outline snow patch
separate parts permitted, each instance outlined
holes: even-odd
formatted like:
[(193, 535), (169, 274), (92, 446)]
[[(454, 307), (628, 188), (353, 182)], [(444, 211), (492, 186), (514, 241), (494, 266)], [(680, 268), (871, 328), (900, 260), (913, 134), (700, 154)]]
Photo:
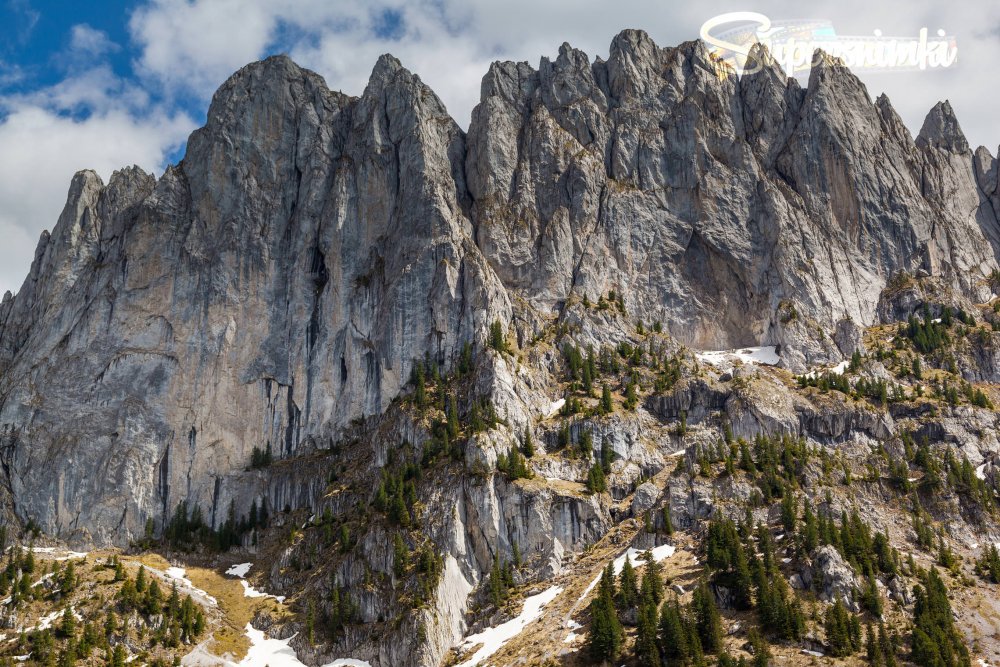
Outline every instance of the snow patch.
[(242, 563), (231, 566), (225, 573), (225, 574), (243, 579), (247, 574), (252, 566), (252, 563)]
[(562, 398), (555, 401), (551, 402), (548, 408), (546, 415), (548, 417), (552, 417), (562, 409), (566, 402), (565, 398)]
[(775, 346), (763, 346), (761, 347), (747, 347), (733, 350), (711, 351), (696, 351), (695, 356), (698, 361), (703, 362), (722, 368), (730, 368), (738, 361), (744, 364), (767, 365), (775, 365), (781, 361)]
[(805, 649), (802, 649), (802, 654), (808, 655), (814, 657), (824, 657), (824, 653), (817, 651)]
[[(249, 622), (246, 627), (246, 635), (251, 642), (251, 646), (246, 656), (238, 663), (238, 667), (261, 667), (265, 665), (269, 667), (307, 667), (298, 658), (290, 643), (295, 635), (283, 640), (271, 639), (262, 631), (254, 629)], [(372, 667), (368, 662), (349, 658), (339, 658), (322, 667)]]
[(836, 365), (820, 369), (815, 369), (805, 374), (805, 377), (810, 378), (815, 378), (826, 373), (830, 373), (839, 375), (844, 373), (850, 365), (850, 361), (843, 361)]
[[(645, 550), (641, 551), (630, 546), (624, 554), (613, 560), (613, 570), (616, 577), (620, 574), (624, 566), (627, 557), (635, 568), (646, 564), (645, 559), (638, 557), (645, 553)], [(659, 562), (673, 555), (676, 549), (673, 545), (661, 545), (651, 550), (652, 556), (654, 562)], [(583, 601), (599, 582), (602, 575), (598, 575), (588, 586), (578, 600)]]
[[(62, 610), (50, 613), (39, 620), (38, 624), (30, 628), (22, 629), (22, 632), (26, 633), (30, 633), (34, 631), (43, 630), (53, 627), (53, 623), (62, 618)], [(79, 612), (78, 612), (70, 606), (71, 615), (78, 621), (82, 621), (83, 619)]]
[(508, 642), (522, 632), (526, 626), (541, 616), (543, 607), (556, 598), (563, 589), (558, 586), (553, 586), (538, 594), (525, 599), (522, 611), (518, 616), (496, 627), (487, 629), (482, 632), (466, 637), (459, 645), (464, 648), (471, 648), (477, 645), (481, 645), (471, 658), (462, 663), (457, 667), (472, 667), (479, 664), (495, 653)]
[[(256, 589), (245, 581), (244, 578), (252, 567), (252, 563), (242, 563), (231, 566), (226, 572), (227, 575), (238, 577), (244, 589), (244, 595), (248, 598), (272, 598), (281, 603), (285, 602), (286, 597), (272, 595)], [(183, 577), (183, 569), (181, 573)]]
[(217, 605), (217, 600), (206, 592), (194, 586), (190, 579), (186, 578), (186, 569), (172, 566), (167, 568), (163, 573), (167, 578), (177, 581), (185, 589), (196, 594), (213, 605)]
[(52, 560), (63, 561), (71, 559), (77, 559), (86, 558), (90, 552), (80, 552), (54, 548), (56, 547), (32, 547), (31, 551), (35, 553), (50, 554), (60, 553), (61, 555)]
[(38, 586), (44, 582), (53, 578), (54, 574), (52, 573), (48, 573), (39, 578), (37, 581), (32, 584), (32, 587)]
[(988, 463), (983, 463), (975, 469), (975, 475), (978, 479), (982, 480), (986, 479), (985, 473), (985, 469)]
[(241, 580), (241, 584), (243, 585), (245, 598), (272, 598), (280, 603), (284, 603), (286, 597), (273, 595), (258, 590), (248, 584), (245, 580)]

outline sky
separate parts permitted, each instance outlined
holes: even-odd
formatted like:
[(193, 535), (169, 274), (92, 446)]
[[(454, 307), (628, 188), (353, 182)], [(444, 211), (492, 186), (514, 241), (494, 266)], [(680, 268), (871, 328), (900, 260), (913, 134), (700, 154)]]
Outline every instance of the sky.
[(724, 12), (755, 11), (776, 20), (819, 19), (830, 21), (839, 35), (917, 35), (921, 27), (955, 36), (959, 62), (953, 67), (931, 71), (879, 73), (858, 72), (873, 98), (884, 91), (915, 135), (928, 111), (938, 100), (949, 99), (972, 146), (985, 145), (995, 154), (1000, 143), (999, 94), (994, 70), (1000, 61), (1000, 3), (968, 0), (911, 0), (907, 1), (823, 0), (812, 3), (766, 0), (751, 4), (727, 0), (694, 2), (665, 0), (171, 0), (79, 2), (67, 0), (0, 0), (0, 293), (18, 290), (26, 275), (41, 231), (53, 227), (63, 206), (71, 176), (80, 169), (95, 169), (106, 181), (115, 169), (135, 164), (160, 176), (166, 166), (181, 159), (188, 134), (203, 123), (212, 92), (232, 73), (250, 61), (285, 52), (302, 65), (321, 73), (331, 88), (360, 95), (378, 55), (391, 52), (433, 88), (462, 127), (467, 127), (483, 76), (492, 60), (525, 60), (536, 66), (541, 56), (553, 58), (564, 41), (594, 56), (606, 57), (612, 37), (623, 28), (643, 28), (662, 47), (697, 38), (703, 22)]

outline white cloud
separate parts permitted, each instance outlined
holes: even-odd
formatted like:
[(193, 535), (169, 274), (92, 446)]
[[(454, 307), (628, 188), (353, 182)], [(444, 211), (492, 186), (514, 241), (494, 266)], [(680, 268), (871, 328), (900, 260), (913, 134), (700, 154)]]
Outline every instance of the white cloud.
[(142, 74), (170, 89), (183, 89), (208, 97), (221, 82), (239, 67), (259, 58), (277, 28), (277, 14), (268, 2), (256, 0), (215, 0), (209, 1), (155, 0), (149, 4), (136, 10), (129, 23), (133, 38), (142, 51), (136, 66)]
[[(134, 39), (143, 49), (138, 61), (144, 75), (170, 88), (207, 98), (228, 75), (246, 63), (271, 52), (288, 51), (298, 62), (323, 74), (332, 88), (359, 95), (379, 54), (390, 51), (426, 81), (444, 101), (460, 125), (467, 126), (472, 107), (478, 102), (480, 81), (490, 62), (497, 59), (527, 60), (535, 66), (542, 55), (553, 57), (564, 40), (593, 56), (606, 54), (611, 38), (624, 27), (644, 28), (662, 46), (696, 38), (701, 24), (715, 14), (746, 9), (745, 2), (720, 0), (710, 4), (665, 3), (660, 0), (505, 0), (336, 0), (153, 0), (133, 14), (130, 25)], [(1000, 53), (1000, 7), (959, 1), (943, 6), (935, 0), (920, 0), (873, 3), (868, 0), (828, 0), (804, 6), (790, 0), (761, 0), (754, 8), (774, 19), (823, 18), (831, 20), (839, 34), (865, 35), (878, 28), (889, 34), (915, 36), (920, 27), (943, 28), (959, 37), (960, 66), (947, 72), (861, 76), (870, 86), (873, 98), (885, 90), (912, 131), (917, 132), (924, 116), (938, 99), (950, 98), (972, 143), (995, 146), (1000, 139), (990, 105), (982, 102), (983, 91), (994, 89), (992, 64)], [(401, 30), (388, 36), (379, 32), (387, 11), (401, 17)]]
[[(107, 180), (114, 170), (134, 163), (148, 171), (160, 171), (170, 150), (182, 143), (195, 124), (184, 114), (171, 114), (147, 105), (145, 96), (137, 94), (102, 67), (31, 94), (3, 99), (0, 103), (0, 214), (0, 293), (18, 290), (27, 273), (40, 232), (53, 226), (65, 202), (68, 186), (73, 174), (80, 169), (92, 168)], [(71, 114), (82, 108), (87, 108), (86, 114)]]
[(78, 24), (71, 28), (70, 49), (78, 54), (83, 54), (93, 56), (98, 56), (119, 50), (120, 46), (112, 41), (105, 32), (93, 28), (86, 24)]

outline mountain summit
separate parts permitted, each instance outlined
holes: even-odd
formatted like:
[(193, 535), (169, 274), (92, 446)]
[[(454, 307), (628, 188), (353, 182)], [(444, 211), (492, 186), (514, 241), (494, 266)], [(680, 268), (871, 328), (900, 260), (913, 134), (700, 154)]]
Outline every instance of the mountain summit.
[[(391, 55), (380, 57), (360, 98), (331, 91), (320, 76), (279, 55), (244, 67), (219, 88), (182, 161), (157, 179), (134, 167), (117, 171), (106, 185), (93, 171), (77, 173), (56, 226), (42, 236), (23, 287), (0, 304), (0, 505), (7, 521), (71, 543), (118, 547), (171, 536), (184, 524), (255, 550), (260, 508), (288, 541), (269, 564), (272, 585), (320, 599), (322, 612), (344, 622), (321, 647), (298, 647), (315, 664), (347, 649), (377, 665), (437, 664), (466, 633), (490, 624), (466, 615), (502, 563), (519, 561), (503, 590), (540, 582), (587, 562), (585, 548), (621, 535), (651, 548), (667, 526), (694, 531), (729, 499), (760, 509), (777, 500), (742, 482), (720, 490), (674, 461), (720, 465), (736, 438), (787, 437), (838, 453), (895, 447), (910, 429), (936, 444), (947, 440), (984, 468), (999, 446), (994, 436), (975, 439), (997, 422), (970, 384), (1000, 380), (1000, 360), (987, 319), (1000, 265), (1000, 197), (996, 160), (984, 147), (972, 153), (948, 102), (935, 104), (915, 141), (884, 96), (873, 102), (863, 84), (837, 59), (822, 57), (804, 89), (758, 47), (759, 70), (740, 78), (698, 41), (660, 48), (641, 30), (615, 36), (606, 62), (563, 44), (555, 61), (492, 64), (466, 134), (432, 90)], [(967, 416), (880, 399), (899, 377), (905, 397), (923, 359), (941, 388), (969, 386)], [(961, 336), (982, 330), (981, 344), (911, 361), (905, 346), (940, 327), (945, 310), (970, 316)], [(855, 397), (838, 401), (809, 392), (824, 369), (845, 370), (851, 357)], [(822, 501), (818, 475), (778, 485)], [(328, 601), (341, 588), (353, 595), (352, 625)], [(823, 511), (838, 519), (849, 503), (838, 494)], [(415, 567), (394, 562), (394, 551), (423, 557)], [(847, 576), (814, 585), (828, 597)], [(927, 331), (885, 334), (908, 321)], [(893, 375), (897, 358), (914, 365), (906, 376)], [(302, 580), (304, 562), (327, 576)], [(897, 508), (872, 515), (891, 526)]]

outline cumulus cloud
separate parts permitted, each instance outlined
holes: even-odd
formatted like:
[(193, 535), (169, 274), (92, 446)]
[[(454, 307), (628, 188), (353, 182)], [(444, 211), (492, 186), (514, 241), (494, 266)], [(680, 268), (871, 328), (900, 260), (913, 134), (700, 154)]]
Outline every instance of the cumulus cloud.
[(83, 54), (93, 56), (98, 56), (119, 50), (120, 46), (112, 41), (104, 31), (95, 29), (86, 24), (79, 24), (72, 27), (70, 41), (70, 49), (77, 54)]
[(93, 168), (106, 180), (114, 170), (126, 165), (136, 164), (148, 171), (161, 170), (170, 151), (182, 143), (194, 126), (193, 121), (183, 113), (172, 113), (150, 106), (145, 95), (113, 76), (108, 68), (102, 66), (65, 80), (54, 86), (23, 95), (6, 97), (0, 103), (0, 239), (0, 294), (7, 290), (16, 291), (27, 273), (40, 232), (54, 225), (64, 204), (68, 186), (73, 174), (80, 169)]
[[(249, 61), (272, 52), (286, 51), (302, 64), (323, 74), (331, 87), (353, 94), (361, 93), (377, 56), (389, 51), (420, 76), (438, 93), (460, 125), (467, 126), (472, 107), (478, 102), (480, 80), (491, 61), (499, 59), (525, 60), (537, 65), (539, 56), (554, 56), (560, 43), (567, 41), (593, 56), (606, 54), (612, 36), (625, 27), (645, 28), (660, 45), (671, 45), (697, 37), (702, 22), (719, 13), (748, 9), (743, 1), (721, 0), (711, 6), (638, 0), (610, 3), (603, 0), (360, 0), (153, 0), (134, 13), (129, 27), (142, 52), (138, 62), (144, 74), (168, 88), (207, 97), (230, 73)], [(924, 115), (938, 99), (950, 98), (972, 144), (999, 142), (989, 105), (981, 104), (981, 91), (992, 88), (992, 69), (1000, 44), (994, 30), (1000, 23), (1000, 6), (955, 2), (943, 5), (935, 0), (921, 0), (873, 3), (868, 0), (828, 0), (804, 6), (790, 0), (761, 0), (754, 8), (774, 19), (825, 18), (832, 21), (839, 34), (868, 35), (878, 28), (889, 34), (915, 37), (920, 27), (942, 28), (958, 36), (961, 66), (942, 73), (862, 74), (874, 97), (885, 90), (912, 131), (918, 131)]]

